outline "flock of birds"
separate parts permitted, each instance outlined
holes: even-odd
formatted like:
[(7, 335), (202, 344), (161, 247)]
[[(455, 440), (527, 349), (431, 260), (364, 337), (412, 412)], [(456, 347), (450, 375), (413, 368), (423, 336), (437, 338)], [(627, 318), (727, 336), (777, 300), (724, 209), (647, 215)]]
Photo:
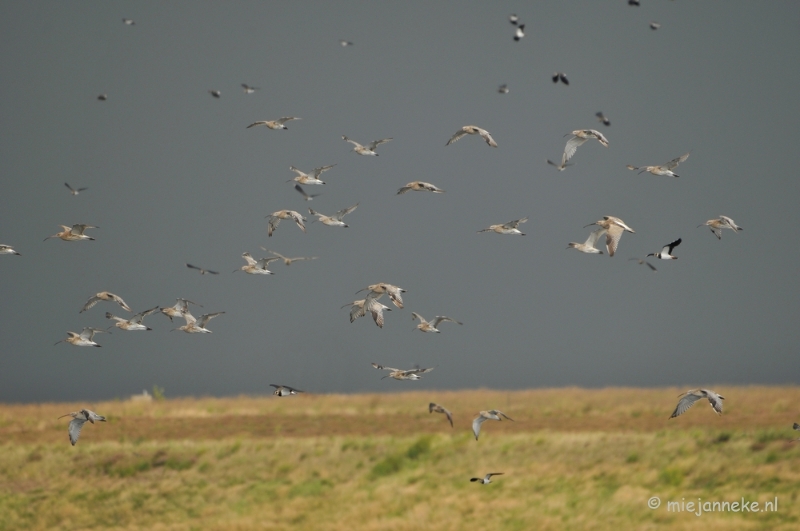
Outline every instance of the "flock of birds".
[[(202, 314), (197, 319), (190, 311), (189, 305), (203, 306), (184, 298), (178, 298), (173, 306), (165, 307), (156, 306), (127, 318), (105, 313), (106, 318), (115, 322), (106, 329), (86, 327), (79, 333), (68, 331), (68, 337), (55, 344), (65, 342), (77, 347), (101, 347), (94, 340), (95, 334), (108, 332), (114, 327), (127, 331), (151, 331), (142, 321), (153, 313), (161, 313), (170, 319), (184, 319), (185, 325), (170, 330), (191, 333), (213, 333), (207, 327), (210, 320), (226, 313), (222, 311)], [(384, 312), (393, 310), (379, 301), (385, 294), (396, 308), (403, 309), (402, 288), (383, 282), (367, 286), (355, 293), (367, 291), (364, 298), (345, 304), (341, 308), (350, 307), (350, 323), (369, 313), (376, 325), (382, 329), (385, 323)], [(615, 256), (623, 232), (636, 233), (621, 218), (605, 216), (599, 220), (586, 226), (597, 226), (583, 243), (570, 242), (567, 247), (588, 254), (604, 254), (596, 246), (599, 239), (605, 235), (605, 249), (610, 257)], [(579, 147), (591, 140), (596, 140), (604, 147), (609, 147), (609, 140), (600, 132), (593, 129), (578, 129), (569, 134), (560, 162), (546, 161), (560, 171), (567, 170)], [(235, 270), (254, 275), (272, 275), (268, 268), (271, 262), (282, 261), (287, 267), (296, 261), (313, 260), (318, 257), (288, 257), (262, 247), (270, 256), (256, 259), (248, 251), (241, 254), (246, 264)], [(701, 399), (707, 399), (715, 413), (721, 414), (724, 397), (709, 389), (694, 389), (683, 393), (670, 418), (679, 417)], [(327, 184), (321, 178), (323, 173), (332, 169), (336, 164), (316, 168), (307, 173), (293, 166), (288, 169), (297, 175), (286, 182), (295, 182), (295, 189), (308, 202), (317, 195), (307, 193), (302, 186), (319, 186)], [(84, 423), (106, 422), (106, 418), (87, 409), (63, 415), (73, 417), (68, 426), (69, 439), (72, 445), (76, 445)], [(294, 210), (279, 210), (268, 215), (268, 237), (272, 236), (282, 220), (291, 220), (301, 231), (306, 232), (306, 217)], [(76, 223), (70, 226), (62, 225), (63, 230), (44, 239), (58, 238), (68, 242), (96, 240), (85, 231), (100, 228), (89, 224)], [(662, 165), (646, 166), (626, 166), (630, 170), (659, 176), (680, 177), (672, 171), (689, 158), (689, 152)], [(383, 378), (402, 380), (418, 380), (436, 367), (401, 369), (371, 363), (375, 369), (389, 372)], [(474, 125), (467, 125), (458, 129), (444, 145), (448, 146), (469, 135), (477, 135), (490, 147), (497, 148), (498, 144), (487, 130)], [(309, 208), (308, 212), (325, 226), (348, 228), (343, 218), (357, 209), (357, 203), (328, 216)], [(440, 333), (439, 326), (443, 323), (463, 324), (448, 316), (436, 316), (430, 321), (413, 311), (411, 319), (420, 321), (413, 329), (428, 333)], [(115, 303), (126, 312), (134, 312), (119, 295), (104, 291), (90, 297), (79, 312), (86, 312), (102, 301)], [(473, 433), (477, 441), (484, 421), (514, 420), (498, 409), (479, 411), (472, 423)], [(730, 217), (722, 215), (697, 226), (707, 226), (719, 240), (725, 228), (737, 233), (742, 230)], [(353, 145), (352, 151), (361, 156), (378, 156), (377, 148), (393, 139), (385, 138), (362, 144), (342, 135), (342, 140)], [(504, 235), (526, 235), (518, 228), (527, 221), (527, 217), (503, 223), (494, 224), (477, 232), (492, 232)], [(287, 123), (302, 119), (293, 115), (276, 119), (252, 122), (247, 128), (263, 126), (271, 130), (288, 130)], [(446, 192), (429, 182), (413, 181), (400, 188), (396, 193), (401, 195), (411, 191), (425, 191), (438, 194)], [(675, 260), (674, 250), (683, 240), (679, 238), (646, 256), (664, 260)], [(293, 396), (304, 391), (286, 385), (270, 384), (275, 389), (273, 394), (280, 397)], [(525, 37), (524, 26), (515, 14), (508, 17), (514, 28), (513, 40), (518, 41)], [(429, 411), (443, 414), (453, 427), (453, 414), (442, 405), (430, 402)], [(469, 480), (485, 485), (502, 472), (491, 472), (482, 478), (474, 477)], [(570, 84), (565, 72), (555, 72), (552, 76), (553, 83)], [(10, 245), (0, 245), (0, 254), (21, 255)], [(186, 263), (188, 268), (216, 276), (219, 272)], [(599, 111), (595, 118), (606, 127), (611, 125), (609, 118)], [(89, 188), (75, 188), (64, 182), (71, 195), (76, 196)], [(244, 94), (252, 94), (259, 88), (241, 83)], [(654, 271), (655, 267), (645, 259), (630, 258)], [(221, 90), (208, 90), (212, 97), (221, 98)], [(508, 85), (501, 85), (498, 90), (502, 95), (509, 92)], [(352, 41), (340, 40), (341, 47), (353, 46)], [(124, 25), (136, 25), (132, 19), (123, 19)], [(639, 6), (639, 0), (628, 0), (630, 5)], [(100, 94), (98, 100), (108, 100), (108, 94)], [(655, 30), (661, 26), (652, 21), (650, 27)], [(794, 422), (793, 429), (800, 430), (800, 425)]]

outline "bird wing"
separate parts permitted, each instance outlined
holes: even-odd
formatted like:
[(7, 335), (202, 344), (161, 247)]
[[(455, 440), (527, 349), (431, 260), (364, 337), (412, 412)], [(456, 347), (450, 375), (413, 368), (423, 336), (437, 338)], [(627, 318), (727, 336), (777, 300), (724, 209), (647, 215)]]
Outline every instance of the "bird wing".
[(412, 321), (416, 319), (418, 319), (422, 322), (420, 323), (427, 323), (427, 321), (419, 314), (415, 312), (412, 312)]
[(295, 120), (299, 120), (302, 118), (294, 117), (282, 117), (277, 120), (274, 121), (280, 124), (283, 124), (288, 121)]
[(358, 202), (357, 204), (343, 209), (337, 212), (333, 217), (341, 221), (344, 216), (352, 212), (358, 207)]
[(361, 304), (353, 304), (350, 311), (350, 320), (351, 324), (355, 320), (362, 317), (366, 316), (366, 310), (365, 305), (363, 300), (354, 302), (361, 302)]
[(303, 216), (302, 215), (295, 211), (289, 211), (289, 214), (298, 226), (303, 232), (306, 232), (305, 226), (303, 222), (304, 220)]
[(683, 162), (689, 157), (690, 153), (687, 153), (670, 161), (663, 166), (667, 169), (671, 170), (678, 166), (679, 164)]
[(217, 316), (226, 313), (224, 312), (218, 312), (214, 313), (201, 315), (201, 317), (197, 320), (197, 324), (200, 328), (204, 328), (207, 322), (211, 319)]
[(565, 147), (564, 154), (562, 161), (563, 163), (571, 159), (574, 155), (578, 147), (579, 147), (585, 143), (587, 139), (582, 138), (575, 136), (568, 140)]
[(144, 317), (145, 317), (161, 309), (157, 306), (153, 308), (139, 313), (133, 316), (130, 320), (130, 322), (141, 324)]
[(248, 265), (256, 265), (257, 261), (251, 256), (249, 252), (246, 252), (242, 254), (242, 256), (246, 261)]
[(384, 143), (386, 143), (392, 140), (392, 138), (387, 138), (385, 139), (377, 140), (370, 142), (367, 146), (369, 150), (374, 151), (377, 147), (378, 146)]
[(64, 183), (67, 188), (72, 192), (76, 191), (66, 182)]
[(615, 253), (618, 246), (619, 241), (624, 230), (623, 228), (613, 223), (606, 232), (606, 244), (608, 252), (610, 257), (613, 257)]
[(277, 257), (264, 257), (266, 258), (259, 259), (257, 262), (259, 267), (266, 270), (269, 263), (281, 259)]
[(449, 145), (457, 141), (467, 134), (467, 130), (466, 132), (463, 128), (457, 131), (449, 140), (445, 145)]
[(300, 176), (306, 176), (308, 175), (297, 168), (293, 166), (290, 166), (289, 169), (294, 172), (298, 174)]
[(435, 366), (430, 368), (421, 368), (402, 371), (404, 375), (419, 374), (424, 374), (433, 370), (434, 370)]
[(717, 414), (721, 414), (722, 412), (723, 405), (721, 397), (717, 394), (711, 391), (706, 390), (706, 396), (709, 401), (710, 405)]
[(95, 296), (90, 297), (82, 309), (79, 313), (81, 313), (91, 308), (97, 304), (101, 299), (95, 295)]
[(247, 126), (247, 128), (251, 128), (256, 126), (265, 125), (267, 124), (267, 121), (257, 121)]
[(514, 220), (503, 224), (503, 228), (508, 229), (513, 229), (518, 227), (521, 223), (525, 223), (528, 219), (529, 218), (521, 218), (523, 219)]
[(371, 313), (376, 325), (382, 328), (384, 324), (384, 316), (383, 314), (384, 306), (376, 301), (376, 299), (369, 299), (370, 303), (365, 303), (365, 312), (367, 308)]
[(414, 183), (410, 183), (406, 185), (397, 190), (397, 195), (401, 195), (413, 189), (412, 184)]
[(455, 426), (453, 426), (453, 421), (451, 412), (445, 408), (440, 406), (442, 410), (442, 411), (446, 416), (448, 420), (451, 425), (451, 428)]
[(187, 325), (191, 325), (197, 322), (197, 319), (189, 312), (187, 307), (187, 309), (183, 312), (183, 316), (185, 320)]
[(312, 171), (312, 175), (316, 178), (318, 178), (323, 172), (328, 170), (337, 165), (335, 164), (331, 165), (316, 168)]
[(494, 147), (498, 147), (497, 143), (496, 143), (492, 137), (489, 132), (483, 129), (478, 129), (478, 131), (480, 135), (486, 142), (489, 146)]
[(472, 423), (472, 427), (476, 440), (478, 440), (479, 435), (481, 427), (481, 425), (486, 419), (486, 418), (480, 415), (474, 419)]
[(590, 245), (588, 246), (594, 247), (599, 237), (603, 235), (606, 231), (606, 229), (601, 227), (601, 228), (596, 230), (591, 233), (585, 243), (585, 245)]
[(433, 323), (431, 323), (434, 328), (437, 328), (440, 323), (444, 321), (446, 321), (453, 322), (460, 325), (464, 324), (460, 322), (448, 317), (444, 316), (436, 316), (432, 322)]
[(590, 130), (590, 131), (593, 135), (604, 147), (608, 147), (609, 143), (607, 139), (603, 134), (596, 130)]
[(345, 141), (350, 143), (354, 145), (356, 149), (357, 148), (363, 148), (363, 146), (357, 142), (352, 140), (347, 137), (343, 135), (342, 137)]
[(489, 413), (493, 413), (492, 414), (501, 416), (512, 421), (515, 420), (509, 417), (501, 411), (499, 410), (490, 410)]
[(684, 413), (700, 399), (701, 395), (697, 394), (693, 391), (689, 391), (680, 400), (670, 418), (673, 418), (679, 416)]
[(73, 446), (77, 443), (82, 428), (87, 419), (78, 417), (69, 422), (68, 428), (70, 441)]
[(112, 293), (108, 293), (109, 296), (124, 309), (127, 311), (132, 312), (132, 310), (125, 302), (122, 298)]
[(670, 243), (663, 248), (662, 251), (666, 250), (671, 254), (673, 249), (678, 246), (682, 241), (681, 237), (679, 239)]
[(389, 367), (382, 366), (375, 363), (371, 363), (371, 364), (375, 369), (391, 371), (398, 371), (403, 372), (398, 369)]

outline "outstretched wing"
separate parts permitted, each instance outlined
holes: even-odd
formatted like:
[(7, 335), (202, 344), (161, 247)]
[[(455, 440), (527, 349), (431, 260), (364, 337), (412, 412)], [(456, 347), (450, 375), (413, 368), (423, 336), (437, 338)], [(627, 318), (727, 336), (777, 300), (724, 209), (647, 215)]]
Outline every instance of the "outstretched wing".
[(434, 328), (437, 328), (440, 323), (444, 321), (449, 321), (460, 325), (464, 324), (460, 322), (448, 317), (444, 316), (436, 316), (432, 322), (433, 323), (431, 323)]
[(449, 145), (457, 141), (467, 134), (469, 134), (462, 128), (457, 131), (449, 140), (445, 145)]
[(354, 205), (343, 209), (337, 212), (333, 217), (341, 221), (344, 216), (352, 212), (358, 207), (358, 203)]
[(488, 145), (492, 147), (498, 147), (497, 143), (496, 143), (492, 137), (489, 132), (483, 129), (479, 129), (479, 133), (481, 137), (485, 140)]
[(676, 408), (670, 417), (673, 418), (681, 415), (697, 402), (702, 396), (693, 392), (689, 392), (683, 396), (677, 405)]
[(562, 159), (562, 163), (563, 163), (571, 159), (574, 155), (578, 147), (584, 144), (588, 140), (586, 139), (575, 136), (568, 140), (565, 147), (564, 154)]
[(687, 153), (670, 161), (663, 166), (670, 170), (671, 170), (678, 166), (679, 164), (683, 162), (689, 157), (690, 153)]
[(392, 140), (392, 138), (387, 138), (385, 139), (377, 140), (370, 142), (367, 146), (369, 150), (374, 151), (377, 147), (378, 146), (384, 143), (386, 143)]
[(69, 422), (68, 428), (70, 441), (73, 446), (77, 443), (83, 425), (87, 420), (86, 418), (82, 418), (78, 417)]

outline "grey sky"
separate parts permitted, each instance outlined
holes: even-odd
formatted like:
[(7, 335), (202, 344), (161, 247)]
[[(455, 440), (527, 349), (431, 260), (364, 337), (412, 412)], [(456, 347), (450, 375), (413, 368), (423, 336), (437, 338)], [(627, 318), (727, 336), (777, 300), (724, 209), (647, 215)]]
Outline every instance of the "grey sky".
[[(123, 396), (160, 384), (169, 396), (268, 393), (273, 382), (317, 392), (564, 386), (798, 383), (798, 203), (800, 188), (795, 169), (800, 3), (650, 1), (636, 8), (617, 2), (80, 2), (5, 2), (0, 9), (0, 57), (3, 67), (0, 113), (0, 243), (13, 245), (23, 256), (0, 256), (3, 344), (0, 401), (91, 400)], [(160, 314), (146, 318), (153, 331), (97, 335), (101, 350), (52, 343), (85, 326), (109, 327), (103, 313), (126, 314), (108, 302), (78, 314), (87, 298), (102, 289), (118, 293), (138, 312), (183, 296), (205, 305), (192, 313), (227, 312), (210, 322), (211, 335), (185, 335)], [(357, 298), (354, 291), (380, 281), (405, 287), (405, 309), (388, 312), (383, 330), (366, 318), (351, 324), (341, 305)], [(589, 224), (605, 215), (619, 216), (637, 232), (623, 236), (615, 258), (567, 251), (567, 242), (586, 240)], [(358, 202), (345, 230), (309, 222), (307, 235), (285, 220), (270, 239), (264, 216), (280, 208), (329, 214)], [(230, 273), (244, 264), (241, 252), (263, 257), (262, 245), (286, 255), (320, 256), (316, 261), (271, 266), (274, 277)], [(581, 146), (568, 169), (560, 174), (544, 162), (561, 156), (569, 130), (599, 128), (611, 142), (607, 150), (594, 141)], [(308, 204), (292, 189), (290, 164), (307, 171), (330, 163), (325, 186), (307, 189), (322, 195)], [(369, 362), (401, 368), (438, 366), (418, 382), (382, 381)], [(629, 172), (624, 165), (660, 164), (691, 150), (691, 157), (677, 169), (680, 179)], [(659, 261), (657, 274), (627, 259), (654, 252), (680, 236), (677, 261)], [(75, 243), (42, 239), (73, 223), (94, 223), (96, 241)], [(500, 146), (494, 150), (474, 136), (444, 147), (452, 133), (467, 123), (486, 128)], [(465, 324), (443, 323), (437, 335), (413, 331), (412, 310), (428, 318), (446, 314)], [(526, 216), (525, 237), (477, 234), (478, 229)], [(698, 224), (722, 214), (732, 217), (745, 231), (724, 231), (721, 242)], [(376, 157), (358, 157), (341, 136), (363, 142), (393, 136)], [(285, 132), (245, 127), (254, 121), (300, 116)], [(429, 181), (447, 192), (394, 194), (411, 180)], [(526, 25), (526, 38), (514, 43), (511, 12)], [(187, 261), (222, 273), (202, 276), (185, 268)], [(549, 81), (555, 70), (567, 72), (569, 87)], [(72, 198), (63, 182), (90, 189)], [(604, 128), (593, 115), (602, 109), (613, 125)], [(262, 88), (245, 96), (240, 82)], [(510, 94), (496, 93), (507, 82)]]

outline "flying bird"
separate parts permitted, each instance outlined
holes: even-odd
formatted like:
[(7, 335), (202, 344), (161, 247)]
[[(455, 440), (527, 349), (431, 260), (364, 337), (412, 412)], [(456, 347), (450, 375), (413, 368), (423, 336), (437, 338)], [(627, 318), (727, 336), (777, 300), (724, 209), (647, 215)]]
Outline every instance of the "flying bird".
[(100, 301), (116, 302), (121, 307), (127, 311), (132, 313), (132, 310), (121, 297), (112, 293), (106, 291), (102, 291), (89, 298), (79, 313), (81, 313), (93, 307)]
[(441, 189), (430, 183), (425, 182), (421, 181), (413, 181), (400, 188), (397, 192), (398, 196), (411, 190), (416, 191), (427, 191), (435, 193), (444, 193), (445, 191)]
[(501, 94), (508, 94), (510, 91), (507, 84), (503, 84), (498, 87), (498, 92)]
[(201, 275), (205, 275), (206, 273), (216, 275), (220, 273), (217, 271), (209, 270), (187, 263), (185, 264), (187, 268), (194, 269), (199, 271)]
[(652, 256), (659, 259), (669, 260), (670, 259), (677, 259), (678, 257), (672, 255), (673, 249), (681, 243), (682, 239), (680, 238), (664, 246), (660, 252), (647, 254), (647, 257)]
[(407, 370), (401, 370), (372, 363), (372, 365), (375, 369), (391, 371), (389, 372), (391, 373), (381, 378), (382, 379), (389, 377), (399, 380), (420, 380), (420, 375), (432, 371), (436, 367), (426, 368), (419, 368)]
[(732, 229), (735, 233), (743, 229), (735, 224), (735, 222), (729, 217), (722, 215), (717, 219), (709, 220), (703, 224), (697, 226), (699, 227), (704, 226), (709, 226), (712, 233), (719, 239), (721, 239), (723, 229)]
[(284, 125), (287, 121), (298, 120), (302, 119), (298, 117), (282, 117), (278, 119), (270, 121), (258, 121), (251, 124), (246, 127), (251, 128), (257, 126), (265, 126), (273, 130), (277, 130), (281, 129), (285, 130), (289, 128)]
[(596, 242), (600, 236), (606, 233), (606, 229), (601, 227), (601, 228), (591, 232), (587, 240), (583, 243), (570, 242), (567, 248), (572, 248), (584, 253), (593, 254), (603, 254), (603, 252), (595, 247)]
[(642, 259), (634, 257), (635, 258), (629, 258), (629, 261), (633, 260), (637, 261), (640, 265), (647, 265), (653, 272), (657, 272), (657, 270), (654, 266), (644, 259)]
[(97, 96), (97, 99), (100, 101), (106, 101), (108, 98), (107, 94), (103, 93)]
[(151, 330), (153, 329), (142, 324), (143, 318), (161, 309), (157, 306), (153, 308), (136, 314), (129, 319), (115, 316), (109, 312), (106, 312), (105, 317), (108, 319), (113, 319), (117, 321), (113, 326), (117, 327), (124, 330), (131, 331)]
[(331, 165), (315, 168), (309, 175), (293, 166), (290, 166), (290, 170), (298, 174), (297, 176), (292, 179), (285, 181), (287, 182), (296, 181), (301, 184), (306, 185), (323, 185), (326, 183), (318, 178), (324, 172), (334, 167), (335, 165)]
[(655, 166), (637, 167), (630, 165), (625, 166), (630, 170), (641, 170), (637, 173), (641, 174), (646, 171), (654, 175), (664, 175), (678, 178), (680, 176), (672, 172), (672, 170), (689, 157), (690, 153), (685, 154), (676, 158), (661, 166)]
[(380, 283), (371, 285), (356, 292), (357, 293), (367, 290), (371, 292), (367, 296), (368, 300), (370, 298), (377, 299), (384, 294), (387, 294), (390, 299), (395, 306), (403, 310), (403, 302), (401, 294), (406, 292), (406, 290), (396, 286), (386, 283)]
[(281, 254), (271, 250), (267, 249), (262, 246), (263, 250), (271, 253), (283, 261), (286, 266), (290, 266), (292, 262), (296, 261), (313, 260), (319, 258), (315, 256), (309, 257), (287, 257)]
[(429, 403), (429, 413), (435, 412), (444, 414), (451, 425), (451, 429), (453, 426), (453, 421), (451, 412), (442, 406), (435, 403)]
[(585, 226), (584, 228), (593, 225), (598, 225), (604, 229), (606, 234), (606, 246), (610, 257), (613, 257), (618, 246), (621, 236), (624, 231), (635, 233), (635, 231), (629, 227), (619, 218), (611, 216), (604, 216), (602, 220), (599, 220), (591, 224)]
[(251, 94), (255, 92), (257, 90), (259, 90), (259, 87), (253, 87), (243, 83), (241, 85), (245, 94)]
[(553, 166), (559, 171), (564, 171), (566, 167), (573, 165), (575, 164), (573, 163), (567, 163), (562, 156), (562, 161), (560, 164), (556, 164), (556, 163), (549, 159), (547, 159), (547, 163)]
[(339, 40), (340, 45), (343, 47), (352, 46), (354, 43), (350, 41), (344, 40)]
[(190, 303), (201, 307), (203, 306), (186, 299), (182, 298), (178, 298), (176, 303), (174, 306), (165, 308), (160, 308), (161, 313), (169, 317), (172, 322), (173, 317), (179, 317), (183, 318), (184, 314), (189, 313), (188, 304)]
[(501, 416), (509, 420), (514, 421), (506, 415), (501, 411), (495, 409), (487, 411), (481, 411), (478, 416), (474, 419), (472, 424), (473, 432), (475, 436), (476, 440), (478, 440), (479, 435), (481, 428), (482, 423), (487, 420), (491, 420), (502, 421)]
[(280, 397), (284, 396), (288, 396), (295, 395), (299, 393), (303, 393), (304, 391), (287, 386), (282, 385), (270, 384), (275, 390), (273, 394)]
[(518, 24), (519, 18), (516, 14), (513, 14), (509, 15), (509, 21), (512, 25), (516, 26)]
[(690, 390), (683, 394), (682, 397), (670, 418), (674, 418), (686, 412), (694, 403), (703, 398), (707, 398), (713, 410), (718, 414), (722, 414), (723, 403), (724, 397), (710, 390), (702, 389), (696, 389), (694, 390)]
[(217, 90), (208, 90), (208, 91), (213, 97), (218, 99), (219, 98), (221, 97), (221, 91)]
[(301, 230), (305, 233), (306, 231), (304, 223), (306, 219), (302, 215), (295, 211), (289, 210), (281, 210), (264, 217), (269, 218), (268, 225), (268, 237), (271, 237), (273, 232), (277, 227), (282, 219), (292, 219)]
[[(793, 429), (796, 430), (800, 431), (800, 424), (796, 423), (793, 423)], [(796, 439), (792, 439), (792, 441), (800, 441), (800, 438)]]
[(576, 150), (588, 140), (593, 138), (598, 140), (604, 147), (608, 147), (609, 143), (602, 133), (595, 130), (587, 129), (589, 130), (576, 130), (571, 133), (573, 136), (567, 141), (564, 152), (562, 156), (562, 166), (575, 155)]
[(70, 192), (71, 195), (76, 196), (81, 192), (89, 189), (87, 188), (89, 187), (82, 187), (77, 189), (73, 189), (69, 184), (65, 182), (65, 186), (67, 187)]
[(206, 325), (210, 319), (225, 313), (226, 312), (219, 312), (201, 315), (200, 318), (196, 318), (186, 311), (183, 316), (186, 321), (186, 325), (177, 328), (170, 331), (180, 330), (189, 333), (211, 333), (213, 332), (205, 328)]
[(628, 5), (633, 6), (640, 6), (640, 0), (628, 0)]
[(610, 126), (611, 124), (610, 120), (605, 116), (603, 112), (600, 111), (596, 113), (596, 116), (600, 122), (604, 124), (606, 126)]
[(295, 184), (294, 189), (304, 197), (302, 198), (306, 201), (310, 201), (314, 198), (320, 195), (321, 194), (310, 194), (306, 193), (304, 189), (298, 184)]
[(328, 226), (348, 227), (350, 226), (343, 222), (343, 217), (352, 212), (358, 207), (358, 203), (352, 206), (342, 209), (331, 216), (327, 216), (319, 213), (310, 208), (309, 209), (310, 214), (319, 217), (314, 221), (319, 221)]
[(378, 146), (394, 139), (388, 138), (379, 140), (375, 140), (364, 146), (350, 139), (346, 136), (342, 135), (342, 139), (354, 145), (353, 151), (360, 155), (369, 156), (378, 156), (375, 150)]
[(85, 230), (98, 227), (85, 224), (76, 224), (71, 227), (60, 225), (64, 230), (48, 237), (43, 241), (53, 238), (59, 238), (65, 241), (74, 241), (89, 240), (94, 241), (94, 238), (84, 234)]
[(83, 410), (62, 415), (59, 419), (70, 415), (73, 419), (68, 426), (68, 430), (70, 441), (73, 446), (77, 443), (83, 424), (88, 421), (94, 425), (95, 421), (106, 422), (106, 417), (97, 414), (87, 409), (81, 409)]
[(131, 19), (123, 18), (122, 20), (125, 25), (129, 25), (130, 26), (135, 25), (135, 21)]
[(450, 138), (446, 144), (446, 146), (451, 144), (468, 134), (471, 135), (480, 135), (490, 147), (499, 147), (488, 131), (479, 127), (472, 125), (468, 125), (461, 128)]
[(567, 78), (565, 73), (561, 72), (555, 72), (552, 76), (551, 78), (553, 82), (554, 83), (558, 83), (560, 80), (564, 85), (569, 85), (569, 83), (568, 78)]
[(75, 346), (87, 346), (100, 347), (102, 346), (93, 341), (93, 338), (96, 333), (105, 333), (105, 331), (89, 327), (85, 327), (80, 334), (69, 331), (67, 333), (68, 337), (55, 343), (54, 346), (62, 342), (67, 342)]
[(515, 40), (513, 41), (519, 41), (525, 36), (524, 31), (525, 25), (523, 24), (519, 24), (521, 25), (517, 25), (513, 39)]
[(0, 254), (7, 254), (20, 255), (20, 253), (13, 249), (12, 246), (0, 244)]
[(655, 31), (656, 30), (658, 30), (661, 26), (661, 24), (657, 22), (653, 21), (651, 21), (650, 24), (650, 28)]
[(242, 257), (246, 260), (247, 264), (236, 270), (234, 272), (241, 270), (249, 274), (257, 274), (272, 275), (273, 273), (267, 269), (268, 263), (279, 260), (279, 257), (267, 257), (257, 260), (252, 257), (249, 252), (243, 252)]
[(503, 224), (497, 224), (489, 226), (488, 228), (477, 231), (478, 233), (483, 232), (493, 231), (499, 234), (518, 235), (526, 235), (517, 228), (521, 223), (525, 223), (528, 219), (527, 217), (521, 219), (513, 220)]
[(484, 478), (477, 478), (475, 477), (470, 479), (471, 482), (479, 482), (484, 485), (487, 484), (491, 483), (491, 477), (495, 475), (503, 475), (503, 473), (489, 473), (484, 476)]
[(357, 319), (366, 315), (366, 311), (370, 311), (371, 314), (375, 323), (379, 328), (383, 328), (384, 322), (384, 318), (383, 311), (391, 311), (391, 308), (388, 307), (379, 302), (376, 297), (368, 297), (365, 299), (359, 300), (343, 305), (340, 309), (351, 305), (350, 316), (350, 322), (353, 323)]
[(436, 327), (442, 322), (452, 322), (460, 325), (464, 324), (446, 316), (437, 316), (430, 322), (429, 322), (416, 312), (412, 312), (412, 321), (419, 318), (420, 323), (415, 327), (423, 332), (436, 333), (441, 333)]

